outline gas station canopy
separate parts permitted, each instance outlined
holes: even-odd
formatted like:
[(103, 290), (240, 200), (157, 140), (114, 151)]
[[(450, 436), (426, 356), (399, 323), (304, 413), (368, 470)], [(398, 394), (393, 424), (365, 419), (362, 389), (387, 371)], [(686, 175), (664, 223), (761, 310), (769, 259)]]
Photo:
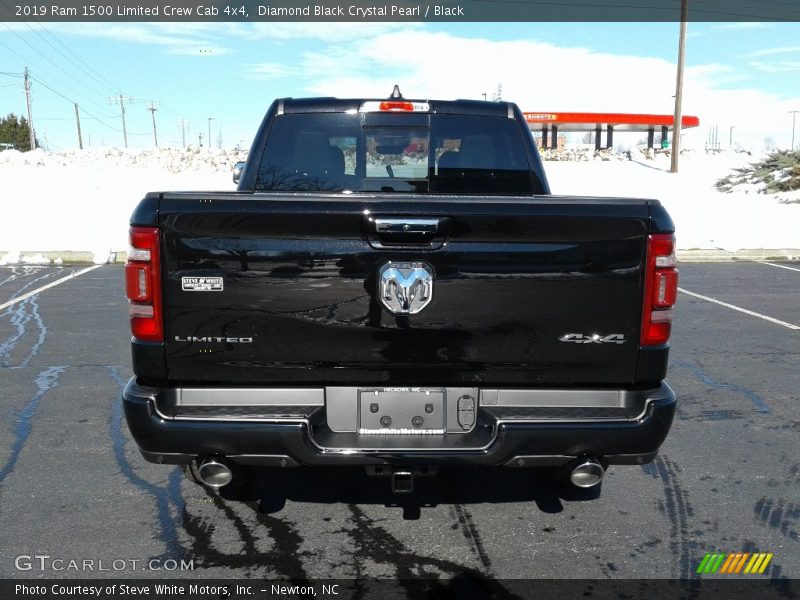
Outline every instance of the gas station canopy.
[[(551, 148), (556, 148), (558, 132), (596, 132), (595, 141), (596, 149), (600, 150), (600, 134), (604, 128), (607, 135), (607, 147), (612, 147), (614, 131), (635, 132), (648, 132), (648, 147), (653, 148), (656, 127), (660, 129), (662, 145), (667, 139), (669, 131), (673, 129), (674, 121), (673, 115), (611, 113), (546, 112), (523, 112), (531, 129), (535, 131), (541, 125), (542, 139), (542, 146), (547, 147), (548, 134), (551, 134)], [(683, 116), (681, 122), (682, 128), (699, 127), (699, 118), (695, 116)]]

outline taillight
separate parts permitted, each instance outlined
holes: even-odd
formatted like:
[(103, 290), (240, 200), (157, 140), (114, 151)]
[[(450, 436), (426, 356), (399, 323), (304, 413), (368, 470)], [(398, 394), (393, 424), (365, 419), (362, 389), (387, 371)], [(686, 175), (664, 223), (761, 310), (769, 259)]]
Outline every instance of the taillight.
[(129, 314), (133, 338), (144, 341), (163, 342), (163, 325), (161, 303), (160, 276), (160, 259), (159, 232), (157, 228), (141, 227), (130, 227), (130, 245), (125, 269), (126, 291), (129, 302)]
[(644, 289), (644, 301), (640, 342), (642, 346), (648, 346), (664, 344), (669, 340), (673, 315), (673, 307), (676, 301), (678, 284), (678, 272), (676, 268), (675, 244), (674, 234), (655, 234), (648, 237), (648, 241)]

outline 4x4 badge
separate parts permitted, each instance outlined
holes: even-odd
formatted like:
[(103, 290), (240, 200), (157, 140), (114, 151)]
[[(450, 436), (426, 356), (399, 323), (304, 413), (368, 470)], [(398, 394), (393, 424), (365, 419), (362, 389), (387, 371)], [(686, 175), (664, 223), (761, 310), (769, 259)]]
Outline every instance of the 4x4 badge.
[(605, 335), (595, 334), (590, 334), (568, 333), (558, 338), (559, 341), (564, 342), (582, 344), (605, 344), (609, 343), (620, 344), (625, 344), (625, 335), (617, 333)]
[(433, 293), (433, 268), (423, 262), (394, 262), (390, 261), (381, 267), (379, 274), (379, 293), (382, 304), (392, 313), (398, 315), (406, 315), (417, 314), (431, 302)]

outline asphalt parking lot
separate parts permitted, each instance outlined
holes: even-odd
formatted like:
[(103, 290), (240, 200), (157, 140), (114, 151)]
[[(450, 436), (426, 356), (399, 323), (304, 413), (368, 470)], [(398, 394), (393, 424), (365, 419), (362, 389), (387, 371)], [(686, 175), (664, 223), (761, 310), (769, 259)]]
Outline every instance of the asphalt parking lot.
[[(684, 293), (679, 296), (669, 379), (679, 398), (679, 414), (656, 462), (640, 467), (616, 467), (610, 471), (597, 498), (573, 495), (535, 475), (519, 470), (443, 471), (437, 479), (422, 480), (412, 496), (392, 496), (385, 481), (367, 479), (363, 471), (263, 470), (241, 498), (211, 493), (186, 481), (179, 470), (145, 463), (131, 440), (121, 411), (120, 392), (131, 373), (127, 311), (120, 266), (101, 266), (0, 310), (0, 578), (113, 576), (350, 578), (361, 577), (452, 577), (465, 572), (488, 578), (691, 578), (706, 552), (774, 552), (765, 576), (776, 582), (800, 577), (800, 393), (800, 331), (787, 325), (800, 325), (800, 268), (799, 264), (726, 263), (681, 265), (681, 288), (769, 317), (772, 321)], [(82, 267), (0, 267), (0, 306)], [(21, 571), (18, 556), (44, 555), (67, 560), (128, 561), (123, 569), (100, 572), (58, 571), (35, 564)], [(192, 559), (194, 571), (143, 571), (142, 564), (152, 559)]]

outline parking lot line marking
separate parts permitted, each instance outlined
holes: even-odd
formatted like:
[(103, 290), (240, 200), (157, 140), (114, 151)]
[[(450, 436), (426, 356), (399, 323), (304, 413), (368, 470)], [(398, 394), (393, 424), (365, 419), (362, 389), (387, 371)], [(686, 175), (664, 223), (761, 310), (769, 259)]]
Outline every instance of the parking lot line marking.
[(728, 303), (684, 289), (679, 287), (678, 290), (683, 293), (697, 298), (723, 306), (742, 313), (757, 317), (793, 330), (800, 330), (800, 326), (783, 321), (740, 307)]
[(796, 272), (800, 272), (800, 269), (783, 265), (773, 263), (764, 261), (754, 261), (756, 262), (760, 262), (758, 263), (763, 264), (775, 267), (794, 271)]
[(81, 270), (47, 284), (8, 301), (0, 305), (0, 310), (1, 310), (23, 301), (46, 290), (56, 286), (66, 281), (70, 280), (90, 271), (98, 268), (103, 265), (96, 265)]

